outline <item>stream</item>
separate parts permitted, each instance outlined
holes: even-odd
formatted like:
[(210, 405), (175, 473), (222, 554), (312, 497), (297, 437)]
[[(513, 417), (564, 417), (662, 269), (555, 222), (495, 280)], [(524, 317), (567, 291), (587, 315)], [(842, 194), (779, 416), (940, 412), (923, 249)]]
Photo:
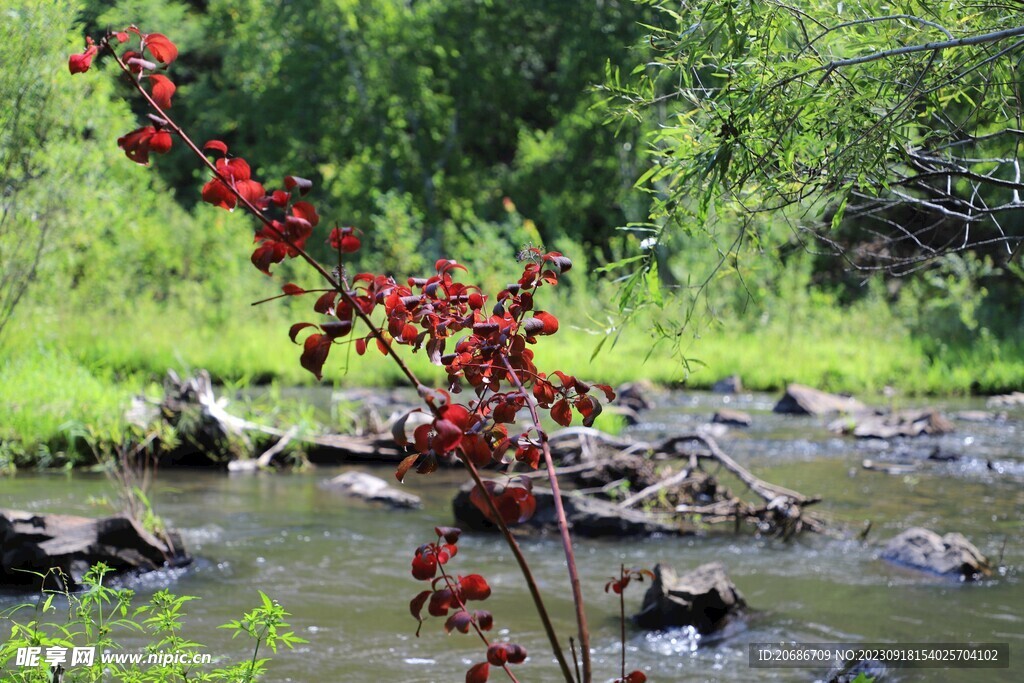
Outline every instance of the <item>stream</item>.
[[(824, 499), (813, 511), (849, 531), (850, 541), (806, 534), (790, 542), (760, 539), (725, 525), (682, 538), (578, 540), (577, 550), (594, 646), (595, 682), (617, 678), (620, 652), (617, 596), (602, 591), (621, 563), (640, 569), (663, 561), (682, 571), (710, 561), (721, 561), (751, 607), (747, 619), (731, 625), (721, 637), (697, 638), (683, 629), (658, 633), (628, 629), (627, 670), (641, 668), (651, 681), (809, 681), (823, 678), (827, 669), (751, 669), (746, 645), (757, 642), (1009, 642), (1010, 669), (891, 669), (885, 681), (1019, 681), (1024, 646), (1024, 411), (1010, 411), (1005, 419), (988, 422), (955, 421), (955, 433), (911, 440), (859, 441), (827, 432), (824, 418), (782, 416), (770, 412), (776, 396), (746, 394), (735, 396), (672, 392), (623, 435), (645, 440), (695, 428), (723, 406), (751, 413), (753, 427), (731, 429), (718, 442), (735, 459), (763, 479)], [(427, 621), (419, 638), (407, 602), (424, 587), (408, 573), (414, 548), (433, 539), (433, 526), (452, 523), (451, 497), (467, 476), (457, 470), (407, 478), (407, 488), (424, 499), (422, 511), (389, 511), (350, 500), (319, 485), (346, 468), (322, 468), (297, 473), (234, 475), (212, 471), (162, 470), (153, 497), (156, 511), (181, 532), (197, 561), (187, 569), (156, 572), (130, 582), (143, 598), (162, 588), (201, 598), (188, 603), (185, 636), (208, 645), (215, 657), (246, 658), (245, 642), (215, 627), (258, 605), (260, 588), (287, 607), (293, 629), (310, 643), (274, 655), (266, 681), (462, 681), (468, 666), (483, 659), (483, 650), (474, 636), (444, 635), (440, 618)], [(514, 669), (522, 681), (554, 681), (560, 678), (514, 562), (498, 536), (466, 533), (451, 566), (456, 573), (483, 573), (494, 591), (483, 607), (494, 613), (495, 631), (527, 647), (531, 659)], [(912, 525), (962, 533), (1000, 568), (978, 584), (962, 584), (877, 560), (878, 544)], [(90, 515), (105, 514), (88, 501), (113, 494), (107, 479), (94, 473), (25, 473), (0, 480), (0, 507)], [(552, 536), (522, 542), (565, 641), (575, 629), (561, 546)], [(865, 458), (880, 463), (912, 461), (935, 450), (961, 458), (948, 462), (926, 462), (916, 471), (895, 475), (861, 468)], [(985, 407), (981, 400), (931, 402), (947, 414)], [(632, 584), (626, 594), (627, 614), (638, 610), (647, 584)], [(866, 544), (853, 539), (868, 519), (873, 525)], [(391, 481), (391, 468), (363, 468)], [(0, 595), (0, 609), (24, 598)], [(742, 496), (741, 484), (728, 482)]]

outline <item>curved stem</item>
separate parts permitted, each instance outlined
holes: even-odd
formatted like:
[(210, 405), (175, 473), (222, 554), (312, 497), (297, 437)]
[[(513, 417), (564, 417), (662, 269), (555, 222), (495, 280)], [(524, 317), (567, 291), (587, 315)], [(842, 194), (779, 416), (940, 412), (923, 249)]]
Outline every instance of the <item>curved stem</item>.
[(519, 545), (497, 508), (491, 495), (484, 486), (478, 470), (465, 454), (460, 451), (458, 455), (469, 472), (476, 486), (484, 493), (490, 515), (496, 522), (520, 569), (539, 615), (553, 652), (558, 662), (567, 683), (573, 683), (574, 679), (557, 636), (555, 629), (541, 595), (537, 582)]
[[(458, 588), (451, 578), (446, 572), (442, 563), (438, 562), (438, 568), (447, 588), (452, 594), (460, 609), (470, 615), (470, 622), (479, 637), (485, 645), (489, 648), (491, 643), (482, 630), (476, 620), (475, 616), (471, 614), (463, 601), (459, 596)], [(514, 683), (520, 683), (513, 673), (509, 668), (507, 664), (503, 664), (502, 668)]]
[(576, 615), (577, 627), (581, 653), (583, 678), (582, 683), (590, 683), (592, 679), (592, 670), (589, 635), (580, 580), (572, 544), (572, 540), (561, 496), (556, 470), (546, 434), (542, 429), (536, 403), (532, 395), (527, 392), (520, 379), (506, 357), (502, 356), (505, 367), (511, 379), (524, 398), (535, 426), (541, 435), (541, 445), (553, 497), (557, 522), (561, 538), (570, 580)]
[(270, 219), (237, 190), (229, 178), (223, 175), (188, 135), (154, 100), (109, 43), (103, 45), (114, 58), (119, 66), (129, 77), (136, 90), (143, 96), (147, 103), (165, 122), (166, 127), (170, 128), (202, 162), (232, 193), (244, 209), (267, 227), (278, 239), (286, 244), (321, 275), (352, 309), (357, 317), (366, 325), (370, 332), (383, 346), (415, 388), (419, 389), (425, 387), (404, 361), (398, 356), (390, 342), (372, 322), (368, 314), (363, 311), (345, 287), (318, 261), (305, 250), (281, 233)]

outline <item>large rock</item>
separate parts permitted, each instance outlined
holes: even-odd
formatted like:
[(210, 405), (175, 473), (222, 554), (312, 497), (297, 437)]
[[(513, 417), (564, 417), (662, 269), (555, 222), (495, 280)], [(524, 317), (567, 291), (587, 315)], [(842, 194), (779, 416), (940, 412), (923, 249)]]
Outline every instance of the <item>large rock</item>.
[(974, 580), (990, 574), (989, 564), (984, 555), (960, 533), (947, 533), (944, 537), (926, 528), (914, 527), (903, 532), (889, 541), (880, 555), (883, 559), (914, 568), (942, 575), (959, 577), (965, 580)]
[(339, 475), (323, 483), (325, 488), (343, 493), (348, 496), (376, 503), (381, 503), (394, 508), (421, 508), (422, 504), (419, 497), (397, 489), (384, 480), (369, 474), (357, 471), (350, 471)]
[(854, 436), (858, 438), (874, 438), (887, 439), (897, 437), (914, 437), (928, 435), (939, 435), (954, 431), (954, 425), (935, 409), (918, 410), (898, 411), (885, 415), (863, 414), (837, 420), (828, 426), (831, 431)]
[[(636, 537), (658, 535), (679, 535), (682, 531), (677, 523), (669, 519), (637, 510), (619, 508), (616, 504), (582, 495), (563, 492), (563, 504), (567, 519), (574, 535), (589, 537)], [(453, 501), (453, 509), (457, 523), (464, 528), (479, 530), (496, 530), (496, 528), (468, 498), (474, 486), (473, 482), (467, 482), (459, 491)], [(555, 515), (554, 500), (551, 490), (535, 486), (532, 491), (536, 501), (536, 512), (530, 519), (514, 528), (525, 528), (547, 532), (557, 532), (557, 523)]]
[[(105, 563), (118, 573), (151, 571), (166, 566), (181, 566), (192, 562), (179, 536), (171, 531), (162, 539), (148, 532), (136, 521), (121, 515), (96, 519), (69, 515), (40, 514), (0, 508), (0, 586), (15, 587), (27, 590), (40, 590), (40, 578), (28, 572), (46, 573), (52, 568), (60, 568), (68, 579), (67, 589), (77, 589), (89, 567), (99, 562)], [(47, 584), (47, 588), (64, 589), (63, 585), (55, 580)]]
[(988, 399), (987, 406), (991, 408), (1013, 408), (1024, 407), (1024, 392), (1017, 391), (1009, 394), (994, 396)]
[(645, 594), (641, 611), (633, 617), (635, 623), (642, 628), (654, 630), (672, 627), (693, 626), (703, 635), (719, 629), (746, 604), (742, 596), (726, 574), (723, 566), (718, 562), (705, 564), (681, 576), (668, 566), (659, 564), (654, 569), (655, 579)]
[(867, 410), (865, 405), (853, 398), (839, 395), (831, 394), (799, 384), (789, 384), (784, 395), (773, 408), (773, 412), (787, 414), (824, 415), (838, 413), (859, 413)]

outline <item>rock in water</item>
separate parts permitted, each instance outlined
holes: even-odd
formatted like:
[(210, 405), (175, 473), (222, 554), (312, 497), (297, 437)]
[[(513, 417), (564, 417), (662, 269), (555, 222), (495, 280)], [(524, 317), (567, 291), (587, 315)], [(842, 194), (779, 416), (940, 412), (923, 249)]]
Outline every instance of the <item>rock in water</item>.
[[(192, 562), (176, 532), (170, 532), (159, 538), (145, 530), (139, 523), (126, 516), (120, 515), (97, 519), (68, 515), (40, 514), (0, 508), (0, 585), (35, 591), (40, 589), (40, 578), (30, 572), (46, 573), (52, 568), (60, 568), (69, 580), (68, 589), (77, 589), (89, 567), (99, 562), (105, 563), (118, 573), (151, 571), (166, 566), (182, 566)], [(46, 587), (60, 589), (64, 587), (55, 582)]]
[(711, 391), (715, 393), (732, 394), (741, 393), (743, 390), (743, 384), (740, 375), (731, 375), (715, 382), (712, 386)]
[(791, 384), (787, 386), (786, 392), (773, 408), (773, 412), (788, 414), (798, 414), (821, 415), (836, 413), (856, 413), (868, 410), (863, 404), (851, 397), (831, 394), (799, 384)]
[(976, 580), (990, 573), (989, 564), (984, 555), (960, 533), (947, 533), (944, 537), (926, 528), (914, 527), (903, 532), (889, 541), (880, 555), (885, 560), (941, 575), (959, 577), (964, 580)]
[(384, 480), (369, 474), (357, 471), (350, 471), (339, 475), (328, 481), (324, 482), (324, 486), (331, 490), (339, 491), (349, 496), (372, 502), (379, 502), (394, 508), (421, 508), (422, 504), (419, 497), (409, 493), (401, 491), (389, 484)]
[(654, 630), (672, 627), (693, 626), (702, 634), (708, 634), (719, 629), (746, 604), (742, 596), (726, 574), (723, 565), (717, 562), (705, 564), (681, 576), (677, 575), (671, 567), (659, 564), (654, 568), (655, 580), (645, 594), (641, 611), (633, 617), (635, 623), (642, 628)]
[(897, 437), (913, 437), (929, 435), (940, 435), (954, 431), (954, 425), (935, 409), (899, 411), (885, 415), (877, 415), (865, 414), (848, 418), (839, 418), (829, 425), (830, 430), (839, 433), (852, 435), (858, 438), (872, 438), (887, 439)]
[(714, 415), (712, 419), (713, 423), (728, 425), (733, 426), (746, 427), (752, 425), (752, 417), (747, 413), (741, 411), (723, 408), (718, 410)]

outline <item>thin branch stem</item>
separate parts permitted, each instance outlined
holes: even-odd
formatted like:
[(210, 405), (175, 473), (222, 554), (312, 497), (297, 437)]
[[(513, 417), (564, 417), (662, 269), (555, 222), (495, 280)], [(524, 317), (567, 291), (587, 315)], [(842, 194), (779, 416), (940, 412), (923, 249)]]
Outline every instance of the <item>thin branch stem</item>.
[(543, 601), (537, 582), (519, 545), (501, 515), (492, 496), (483, 485), (483, 481), (477, 469), (470, 459), (459, 450), (458, 455), (469, 472), (476, 486), (485, 494), (485, 498), (491, 518), (495, 520), (520, 569), (540, 617), (553, 652), (558, 662), (567, 683), (573, 683), (573, 677), (549, 614)]
[(589, 635), (580, 580), (567, 519), (561, 497), (559, 484), (553, 458), (546, 435), (543, 430), (535, 401), (531, 393), (527, 392), (516, 372), (506, 357), (502, 356), (503, 363), (512, 381), (526, 401), (533, 422), (541, 436), (541, 445), (552, 491), (556, 518), (566, 559), (567, 569), (569, 574), (575, 610), (582, 662), (583, 683), (590, 683), (592, 679), (592, 670)]

